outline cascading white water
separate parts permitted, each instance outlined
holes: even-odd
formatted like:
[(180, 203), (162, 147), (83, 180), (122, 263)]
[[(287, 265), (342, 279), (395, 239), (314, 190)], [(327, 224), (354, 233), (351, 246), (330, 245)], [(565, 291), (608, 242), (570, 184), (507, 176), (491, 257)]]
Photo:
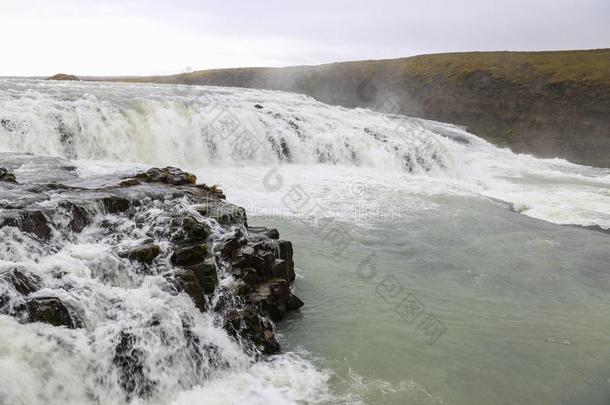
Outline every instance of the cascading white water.
[[(344, 168), (366, 168), (374, 183), (387, 181), (388, 188), (410, 187), (424, 176), (426, 192), (463, 192), (511, 202), (517, 212), (553, 222), (610, 228), (610, 170), (575, 165), (559, 159), (543, 160), (497, 148), (456, 126), (400, 116), (390, 116), (359, 109), (353, 110), (325, 105), (303, 95), (267, 91), (188, 86), (74, 82), (64, 83), (5, 79), (0, 81), (0, 150), (53, 155), (74, 159), (133, 162), (155, 165), (173, 165), (197, 172), (204, 168), (273, 166), (279, 164), (299, 167), (298, 174), (328, 168), (329, 177)], [(354, 175), (347, 173), (348, 183)]]
[(18, 82), (2, 81), (0, 85), (0, 113), (3, 149), (7, 150), (61, 156), (72, 159), (89, 159), (152, 163), (166, 162), (184, 167), (199, 167), (210, 164), (227, 166), (278, 163), (316, 164), (321, 163), (378, 167), (396, 170), (426, 171), (446, 168), (450, 158), (434, 134), (418, 121), (329, 107), (305, 96), (244, 90), (233, 90), (180, 86), (149, 86), (87, 83), (51, 84), (43, 82)]
[[(455, 126), (411, 118), (328, 106), (304, 96), (266, 91), (179, 86), (94, 83), (60, 83), (31, 80), (0, 80), (0, 151), (53, 155), (71, 159), (38, 158), (18, 168), (18, 178), (33, 180), (67, 179), (80, 185), (101, 186), (111, 175), (149, 165), (174, 165), (197, 172), (203, 182), (221, 182), (230, 199), (247, 207), (250, 200), (265, 206), (280, 205), (285, 188), (276, 193), (265, 189), (264, 177), (271, 167), (280, 166), (283, 177), (296, 184), (304, 184), (320, 206), (344, 202), (360, 192), (354, 189), (354, 178), (376, 196), (365, 203), (388, 202), (405, 203), (412, 194), (455, 194), (492, 197), (513, 203), (515, 209), (528, 215), (563, 224), (597, 225), (610, 229), (610, 171), (579, 166), (560, 160), (541, 160), (497, 148)], [(36, 241), (9, 227), (0, 229), (0, 273), (17, 265), (25, 272), (39, 274), (46, 288), (33, 294), (56, 296), (71, 304), (93, 334), (41, 324), (22, 324), (7, 316), (0, 317), (0, 404), (86, 404), (126, 402), (125, 393), (118, 382), (116, 347), (118, 343), (143, 360), (145, 380), (130, 381), (136, 391), (151, 393), (128, 399), (135, 403), (165, 404), (246, 403), (291, 403), (304, 400), (333, 400), (327, 390), (328, 375), (292, 352), (258, 363), (220, 328), (214, 314), (200, 314), (186, 297), (168, 294), (159, 275), (144, 275), (118, 258), (115, 251), (140, 244), (150, 232), (132, 220), (99, 213), (93, 223), (74, 239), (65, 239), (58, 228), (47, 243)], [(159, 225), (158, 243), (165, 249), (162, 211), (189, 210), (188, 206), (149, 206), (141, 213), (152, 226)], [(20, 306), (20, 295), (0, 280), (0, 295), (13, 297), (3, 305)], [(78, 177), (56, 167), (75, 165)], [(62, 225), (61, 215), (52, 222)]]
[[(41, 239), (12, 226), (0, 226), (0, 309), (4, 315), (0, 315), (0, 405), (85, 404), (182, 404), (191, 401), (179, 397), (197, 398), (197, 403), (293, 403), (297, 400), (326, 397), (326, 376), (302, 357), (288, 353), (257, 362), (257, 356), (238, 339), (232, 339), (223, 327), (224, 311), (201, 313), (186, 294), (174, 294), (166, 278), (176, 270), (169, 259), (176, 230), (169, 225), (175, 216), (187, 214), (206, 224), (216, 238), (229, 232), (213, 220), (199, 215), (188, 201), (167, 197), (160, 200), (141, 200), (133, 215), (127, 216), (109, 213), (100, 205), (75, 188), (70, 197), (79, 202), (92, 220), (79, 234), (71, 231), (71, 215), (65, 210), (66, 195), (50, 194), (38, 204), (47, 211), (51, 226), (49, 239)], [(21, 182), (32, 185), (55, 178), (72, 187), (85, 186), (92, 187), (120, 181), (122, 172), (114, 170), (109, 177), (99, 171), (92, 177), (77, 173), (66, 159), (20, 155), (2, 155), (1, 159), (17, 173)], [(65, 303), (79, 328), (71, 329), (43, 323), (23, 323), (28, 301), (52, 297)], [(120, 255), (121, 251), (146, 243), (155, 242), (160, 248), (160, 259), (150, 266), (144, 267)], [(230, 309), (232, 275), (222, 273), (222, 267), (219, 271), (220, 284), (209, 304), (223, 298), (225, 311)], [(21, 197), (10, 186), (0, 189), (0, 201), (4, 210)], [(231, 391), (217, 388), (243, 380), (253, 385), (249, 390)], [(300, 381), (300, 387), (295, 387), (292, 380)], [(29, 282), (38, 286), (29, 291)]]

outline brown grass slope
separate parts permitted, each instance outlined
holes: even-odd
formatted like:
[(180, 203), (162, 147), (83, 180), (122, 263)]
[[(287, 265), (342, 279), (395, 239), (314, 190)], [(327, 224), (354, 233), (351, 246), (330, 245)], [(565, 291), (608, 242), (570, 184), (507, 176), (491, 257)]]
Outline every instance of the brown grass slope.
[(282, 68), (247, 68), (208, 70), (169, 76), (130, 78), (121, 79), (126, 81), (229, 86), (281, 90), (307, 94), (323, 102), (350, 107), (365, 107), (384, 112), (398, 113), (463, 125), (480, 136), (501, 146), (507, 146), (517, 152), (531, 153), (543, 157), (561, 157), (577, 163), (610, 168), (610, 49), (595, 50), (538, 52), (477, 52), (424, 55), (401, 59), (337, 63), (317, 66), (305, 66)]

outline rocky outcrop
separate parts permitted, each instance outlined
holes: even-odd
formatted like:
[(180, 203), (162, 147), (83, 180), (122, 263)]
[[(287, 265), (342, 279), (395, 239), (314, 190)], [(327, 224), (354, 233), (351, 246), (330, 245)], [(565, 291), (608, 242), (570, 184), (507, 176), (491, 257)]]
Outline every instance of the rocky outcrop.
[[(166, 291), (174, 295), (184, 295), (199, 311), (218, 314), (226, 330), (254, 354), (276, 354), (280, 348), (274, 334), (274, 322), (282, 319), (288, 311), (297, 309), (304, 304), (292, 293), (290, 285), (295, 279), (292, 244), (280, 239), (278, 230), (259, 227), (249, 228), (245, 210), (227, 202), (221, 189), (197, 183), (195, 176), (172, 167), (151, 169), (126, 178), (117, 178), (116, 183), (99, 188), (88, 189), (62, 184), (12, 184), (0, 189), (0, 197), (3, 192), (12, 193), (17, 186), (23, 198), (13, 208), (0, 210), (0, 230), (12, 228), (42, 243), (53, 243), (62, 238), (73, 238), (94, 223), (107, 234), (120, 240), (121, 227), (115, 227), (111, 218), (131, 220), (148, 232), (149, 238), (139, 245), (120, 248), (117, 244), (115, 256), (127, 266), (134, 266), (140, 274), (161, 275), (166, 282)], [(43, 295), (43, 278), (20, 268), (14, 268), (0, 274), (0, 313), (16, 316), (23, 322), (41, 322), (58, 327), (87, 328), (86, 321), (62, 296)], [(115, 362), (122, 370), (120, 377), (122, 386), (131, 394), (144, 398), (152, 383), (145, 378), (131, 332), (125, 330), (117, 341)], [(155, 208), (155, 215), (147, 218), (148, 207), (162, 207), (165, 203), (168, 209)], [(186, 202), (190, 208), (177, 211), (171, 208)], [(152, 227), (152, 222), (159, 215), (166, 219)]]
[(181, 185), (196, 185), (196, 177), (192, 174), (184, 172), (177, 168), (169, 167), (161, 169), (157, 168), (153, 168), (144, 173), (138, 174), (133, 178), (145, 182), (154, 182), (178, 186)]
[(59, 327), (66, 327), (71, 329), (82, 328), (84, 325), (82, 320), (73, 309), (58, 297), (36, 295), (44, 286), (42, 277), (19, 267), (13, 267), (0, 273), (0, 314), (12, 315), (25, 322), (40, 322)]

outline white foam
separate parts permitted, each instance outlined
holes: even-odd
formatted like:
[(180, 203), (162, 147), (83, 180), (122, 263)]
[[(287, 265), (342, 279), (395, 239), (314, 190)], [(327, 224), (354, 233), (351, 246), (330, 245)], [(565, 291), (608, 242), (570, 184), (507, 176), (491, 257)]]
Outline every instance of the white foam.
[[(341, 198), (323, 198), (324, 194), (344, 194), (344, 186), (356, 184), (363, 177), (379, 197), (358, 200), (370, 206), (364, 212), (375, 212), (391, 194), (428, 195), (432, 193), (463, 194), (491, 197), (513, 203), (516, 209), (527, 215), (561, 224), (597, 225), (610, 229), (610, 170), (575, 165), (560, 159), (543, 160), (497, 148), (456, 126), (400, 116), (388, 116), (361, 109), (352, 110), (325, 105), (305, 96), (280, 92), (212, 87), (99, 83), (57, 83), (42, 81), (0, 79), (0, 118), (11, 121), (0, 128), (1, 147), (9, 151), (41, 153), (80, 159), (76, 164), (83, 177), (154, 165), (175, 165), (198, 173), (203, 181), (219, 182), (239, 200), (248, 201), (250, 209), (274, 208), (274, 194), (258, 187), (270, 167), (282, 165), (292, 182), (305, 186), (323, 202), (341, 206)], [(410, 197), (405, 197), (405, 204), (392, 208), (402, 212), (412, 212)], [(344, 206), (330, 211), (339, 212), (350, 208)]]
[(187, 405), (196, 404), (200, 405), (215, 404), (240, 405), (245, 404), (259, 405), (274, 404), (320, 403), (324, 401), (332, 403), (333, 396), (329, 393), (327, 384), (329, 375), (312, 367), (311, 363), (306, 361), (299, 355), (292, 353), (288, 353), (277, 356), (273, 356), (267, 361), (256, 363), (247, 369), (237, 372), (224, 373), (209, 381), (204, 386), (181, 393), (171, 405)]

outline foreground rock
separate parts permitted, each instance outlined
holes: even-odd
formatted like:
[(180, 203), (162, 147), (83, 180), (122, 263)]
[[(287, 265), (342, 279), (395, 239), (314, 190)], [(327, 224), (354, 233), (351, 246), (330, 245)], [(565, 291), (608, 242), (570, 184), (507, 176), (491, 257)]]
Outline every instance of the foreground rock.
[(27, 301), (28, 322), (42, 322), (50, 324), (54, 326), (63, 326), (72, 329), (83, 327), (83, 322), (67, 305), (58, 298), (54, 297), (44, 297), (40, 298), (33, 298)]
[(155, 258), (159, 255), (161, 251), (159, 246), (154, 244), (148, 244), (146, 245), (131, 249), (125, 252), (123, 252), (118, 256), (124, 257), (147, 264), (151, 264)]
[[(280, 239), (278, 230), (259, 227), (249, 227), (244, 209), (226, 202), (220, 188), (197, 184), (195, 176), (175, 168), (156, 168), (124, 178), (117, 178), (115, 183), (97, 189), (86, 189), (71, 184), (16, 184), (6, 170), (0, 172), (12, 184), (0, 187), (0, 194), (12, 195), (16, 186), (20, 196), (19, 203), (0, 211), (0, 232), (18, 232), (40, 244), (53, 244), (59, 240), (72, 239), (92, 226), (97, 226), (111, 239), (121, 240), (121, 220), (133, 221), (147, 237), (139, 245), (115, 248), (114, 257), (125, 266), (131, 266), (141, 275), (160, 275), (165, 282), (164, 289), (171, 294), (188, 298), (199, 311), (218, 315), (220, 322), (227, 332), (254, 354), (275, 354), (281, 349), (274, 333), (274, 322), (282, 319), (288, 311), (300, 308), (304, 303), (291, 292), (290, 285), (295, 279), (292, 244)], [(60, 296), (46, 295), (43, 277), (16, 267), (0, 272), (0, 313), (15, 316), (23, 322), (42, 322), (53, 326), (73, 329), (87, 327), (86, 319)], [(132, 348), (136, 338), (128, 331), (123, 331), (117, 339), (114, 363), (121, 368), (120, 381), (129, 396), (145, 397), (153, 387), (145, 377), (142, 362), (142, 354)], [(61, 280), (63, 276), (60, 268), (48, 276)], [(72, 287), (68, 280), (61, 288), (69, 292)], [(186, 322), (185, 334), (194, 339)], [(192, 208), (173, 209), (181, 204)]]

